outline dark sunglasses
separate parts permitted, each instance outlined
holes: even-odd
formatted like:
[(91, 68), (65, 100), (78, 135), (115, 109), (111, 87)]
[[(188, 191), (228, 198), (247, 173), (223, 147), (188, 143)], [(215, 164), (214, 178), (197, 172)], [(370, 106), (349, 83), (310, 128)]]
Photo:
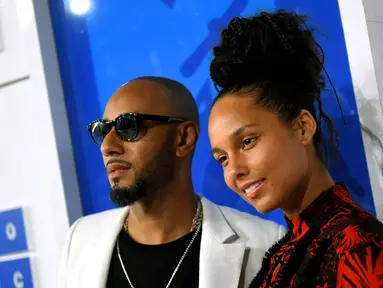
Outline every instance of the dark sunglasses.
[(115, 131), (119, 138), (125, 141), (132, 141), (137, 138), (139, 134), (140, 120), (149, 120), (170, 123), (180, 123), (186, 121), (185, 119), (166, 116), (151, 115), (145, 114), (131, 113), (127, 113), (119, 116), (114, 120), (107, 121), (105, 120), (96, 120), (88, 124), (88, 129), (95, 144), (100, 146), (109, 132), (115, 127)]

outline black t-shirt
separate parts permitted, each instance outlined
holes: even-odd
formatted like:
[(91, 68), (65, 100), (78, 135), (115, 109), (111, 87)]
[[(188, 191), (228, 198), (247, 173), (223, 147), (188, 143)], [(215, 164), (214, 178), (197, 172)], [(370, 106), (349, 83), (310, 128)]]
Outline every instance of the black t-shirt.
[[(195, 230), (186, 235), (172, 242), (159, 245), (145, 245), (138, 243), (131, 238), (123, 229), (119, 236), (120, 250), (121, 256), (128, 275), (135, 288), (165, 288), (169, 281), (182, 256), (194, 235)], [(199, 276), (199, 259), (202, 228), (186, 255), (172, 281), (170, 288), (198, 288)], [(115, 246), (110, 265), (107, 284), (107, 288), (117, 288), (121, 287), (125, 288), (130, 287), (122, 268), (117, 253), (117, 246)]]

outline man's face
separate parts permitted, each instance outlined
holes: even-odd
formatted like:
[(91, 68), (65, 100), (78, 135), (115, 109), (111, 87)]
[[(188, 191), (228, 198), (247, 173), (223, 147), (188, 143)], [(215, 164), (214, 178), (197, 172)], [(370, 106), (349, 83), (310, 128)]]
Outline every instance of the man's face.
[[(175, 130), (176, 124), (166, 124), (159, 122), (143, 120), (139, 122), (140, 133), (136, 139), (130, 142), (119, 139), (114, 127), (105, 138), (101, 146), (101, 150), (109, 181), (112, 188), (111, 193), (111, 198), (117, 205), (122, 206), (130, 205), (143, 198), (151, 196), (153, 192), (165, 186), (171, 181), (174, 174), (174, 166), (176, 157), (175, 152)], [(107, 104), (104, 114), (103, 120), (115, 120), (119, 115), (130, 112), (155, 115), (173, 116), (172, 108), (167, 99), (164, 88), (157, 84), (146, 80), (134, 81), (119, 89), (112, 97)]]

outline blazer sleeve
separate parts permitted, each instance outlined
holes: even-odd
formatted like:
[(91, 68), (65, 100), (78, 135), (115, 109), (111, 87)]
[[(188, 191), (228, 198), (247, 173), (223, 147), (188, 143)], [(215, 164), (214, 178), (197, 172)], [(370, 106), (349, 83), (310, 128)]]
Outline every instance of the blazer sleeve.
[(71, 246), (74, 233), (76, 228), (78, 224), (81, 220), (83, 218), (80, 218), (71, 226), (68, 232), (64, 246), (62, 252), (59, 266), (58, 277), (58, 283), (57, 287), (60, 288), (69, 288), (67, 285), (68, 269), (68, 265), (70, 258)]

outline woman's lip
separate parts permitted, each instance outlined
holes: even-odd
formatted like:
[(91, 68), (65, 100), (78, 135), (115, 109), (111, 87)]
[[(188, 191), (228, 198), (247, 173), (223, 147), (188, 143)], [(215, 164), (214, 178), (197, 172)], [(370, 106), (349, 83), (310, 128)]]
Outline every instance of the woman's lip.
[[(255, 199), (258, 195), (259, 190), (263, 187), (266, 180), (261, 180), (261, 183), (256, 187), (247, 193), (245, 193), (246, 197), (251, 200)], [(257, 183), (260, 181), (256, 182)]]
[(243, 192), (245, 192), (245, 190), (253, 185), (257, 184), (257, 183), (265, 180), (264, 178), (256, 181), (250, 182), (249, 182), (240, 186), (239, 185), (239, 189)]

